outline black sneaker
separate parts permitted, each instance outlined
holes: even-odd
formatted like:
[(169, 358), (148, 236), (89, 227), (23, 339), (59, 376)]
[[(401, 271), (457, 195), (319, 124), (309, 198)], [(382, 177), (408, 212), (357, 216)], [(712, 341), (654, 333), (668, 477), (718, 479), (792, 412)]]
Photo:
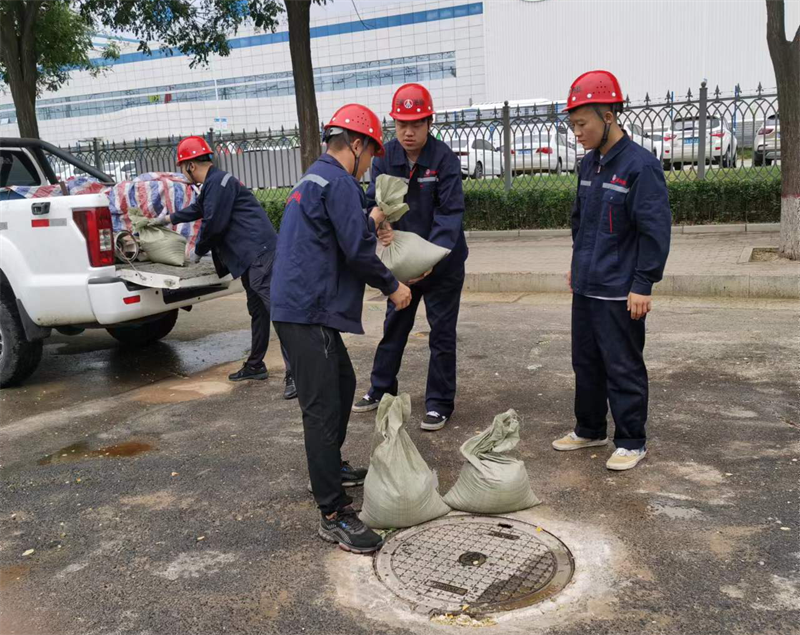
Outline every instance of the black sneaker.
[(351, 487), (363, 485), (368, 471), (366, 468), (354, 468), (346, 461), (342, 461), (340, 470), (342, 483), (343, 487)]
[(352, 407), (352, 411), (356, 413), (362, 413), (371, 411), (377, 409), (379, 406), (380, 400), (374, 399), (368, 395), (365, 395), (361, 400), (355, 403)]
[[(368, 471), (366, 468), (354, 468), (346, 461), (342, 461), (341, 466), (341, 478), (343, 487), (353, 487), (363, 485)], [(307, 485), (307, 490), (311, 493), (313, 493), (313, 489), (310, 480)]]
[(245, 364), (240, 370), (229, 375), (228, 379), (235, 382), (245, 380), (266, 380), (269, 375), (268, 370), (265, 365), (254, 368)]
[(448, 417), (441, 415), (435, 411), (429, 411), (425, 416), (421, 424), (421, 429), (428, 431), (436, 431), (442, 429), (448, 421)]
[(318, 532), (321, 537), (328, 542), (337, 543), (341, 549), (358, 554), (368, 554), (379, 550), (383, 544), (383, 539), (361, 522), (352, 507), (348, 506), (335, 514), (333, 518), (329, 519), (322, 515)]
[(297, 397), (297, 391), (295, 382), (293, 377), (290, 373), (286, 373), (284, 381), (285, 381), (285, 389), (282, 397), (286, 400), (290, 400)]

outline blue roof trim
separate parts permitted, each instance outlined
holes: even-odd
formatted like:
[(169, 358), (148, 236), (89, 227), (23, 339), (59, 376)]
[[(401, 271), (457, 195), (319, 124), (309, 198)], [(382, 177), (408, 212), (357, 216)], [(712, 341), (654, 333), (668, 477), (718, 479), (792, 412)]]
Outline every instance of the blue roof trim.
[[(312, 39), (396, 27), (465, 17), (483, 14), (483, 1), (433, 10), (427, 10), (384, 17), (342, 23), (312, 27), (309, 32)], [(122, 54), (115, 60), (97, 60), (96, 65), (112, 66), (120, 64), (159, 60), (164, 58), (184, 56), (178, 49), (163, 48), (154, 50), (150, 56), (141, 52)], [(228, 44), (232, 50), (274, 44), (286, 43), (290, 40), (288, 31), (283, 31), (231, 39)]]

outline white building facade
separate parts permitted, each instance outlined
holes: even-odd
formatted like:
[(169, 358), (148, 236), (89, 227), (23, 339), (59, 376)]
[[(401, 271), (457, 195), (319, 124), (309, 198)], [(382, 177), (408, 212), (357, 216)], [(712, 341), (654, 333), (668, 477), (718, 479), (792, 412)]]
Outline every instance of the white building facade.
[[(763, 0), (481, 0), (437, 0), (426, 2), (357, 0), (353, 3), (338, 2), (312, 10), (311, 43), (320, 120), (325, 122), (339, 105), (352, 102), (364, 103), (383, 116), (388, 113), (393, 92), (401, 83), (415, 81), (429, 86), (438, 109), (459, 109), (473, 104), (540, 98), (562, 101), (573, 78), (586, 70), (605, 68), (617, 74), (631, 100), (663, 99), (669, 89), (679, 98), (690, 88), (695, 92), (703, 79), (729, 94), (737, 84), (745, 91), (774, 86), (774, 75), (766, 42), (766, 12)], [(245, 29), (231, 37), (231, 56), (212, 58), (208, 66), (189, 69), (190, 57), (156, 50), (152, 57), (136, 52), (136, 42), (119, 40), (123, 54), (98, 79), (79, 71), (57, 92), (43, 94), (36, 104), (41, 137), (62, 146), (95, 136), (112, 142), (203, 133), (211, 128), (241, 132), (296, 126), (297, 119), (287, 32), (284, 24), (274, 34)], [(0, 136), (17, 136), (16, 115), (8, 89), (0, 84)], [(787, 0), (787, 29), (796, 28), (800, 17), (800, 0)]]

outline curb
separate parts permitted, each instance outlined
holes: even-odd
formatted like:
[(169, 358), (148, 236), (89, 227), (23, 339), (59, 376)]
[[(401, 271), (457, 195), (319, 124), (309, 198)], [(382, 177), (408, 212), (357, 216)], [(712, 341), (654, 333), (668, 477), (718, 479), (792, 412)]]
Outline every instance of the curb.
[[(768, 233), (780, 231), (780, 223), (745, 223), (741, 224), (699, 225), (673, 225), (672, 234), (710, 234), (733, 233)], [(526, 229), (524, 230), (508, 230), (486, 231), (481, 230), (465, 231), (466, 239), (480, 239), (515, 238), (520, 237), (527, 238), (550, 237), (571, 236), (571, 229)]]
[[(759, 298), (786, 299), (800, 299), (800, 277), (793, 275), (780, 275), (774, 276), (743, 274), (739, 275), (713, 275), (678, 274), (665, 276), (663, 280), (654, 287), (654, 295), (670, 296)], [(490, 293), (570, 293), (564, 273), (549, 273), (518, 272), (520, 273), (466, 273), (464, 291)]]

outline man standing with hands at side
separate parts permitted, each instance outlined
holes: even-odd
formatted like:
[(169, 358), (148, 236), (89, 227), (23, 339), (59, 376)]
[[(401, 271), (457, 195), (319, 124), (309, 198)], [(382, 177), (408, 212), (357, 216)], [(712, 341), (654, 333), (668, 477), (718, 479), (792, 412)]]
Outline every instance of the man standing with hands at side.
[(671, 213), (663, 170), (658, 159), (641, 146), (632, 142), (619, 125), (617, 118), (623, 108), (623, 94), (617, 78), (607, 71), (592, 71), (580, 76), (571, 86), (566, 109), (577, 139), (588, 151), (581, 163), (578, 193), (572, 213), (573, 256), (568, 280), (573, 293), (572, 316), (572, 361), (576, 379), (575, 410), (577, 424), (573, 432), (551, 443), (555, 450), (567, 451), (607, 445), (606, 420), (609, 403), (615, 423), (615, 451), (606, 464), (608, 470), (628, 470), (636, 466), (647, 455), (645, 426), (648, 413), (648, 377), (643, 355), (645, 340), (645, 318), (652, 308), (651, 289), (662, 277), (670, 247)]

